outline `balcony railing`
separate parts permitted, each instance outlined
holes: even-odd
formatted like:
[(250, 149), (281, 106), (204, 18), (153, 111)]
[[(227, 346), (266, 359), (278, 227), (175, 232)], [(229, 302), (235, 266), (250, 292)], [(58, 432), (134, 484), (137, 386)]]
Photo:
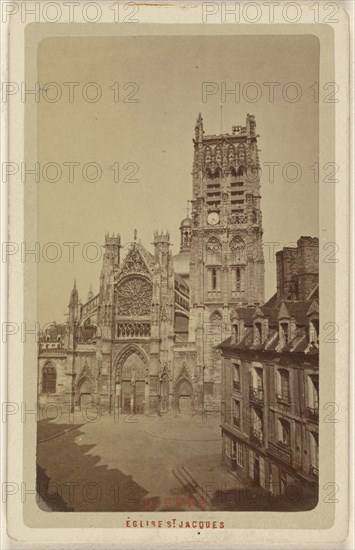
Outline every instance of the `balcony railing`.
[(65, 355), (67, 354), (67, 350), (63, 348), (47, 348), (49, 349), (40, 348), (39, 353), (41, 355)]
[(291, 465), (292, 463), (292, 449), (288, 446), (280, 442), (275, 443), (269, 442), (269, 444), (268, 451), (282, 461), (286, 463)]
[(255, 444), (261, 447), (262, 445), (263, 447), (264, 438), (263, 433), (260, 431), (253, 428), (251, 428), (250, 431), (250, 441)]
[(319, 469), (316, 467), (312, 465), (310, 465), (309, 468), (309, 472), (311, 476), (318, 479), (319, 475)]
[(240, 381), (233, 380), (233, 389), (239, 391), (241, 386), (240, 385)]
[(258, 404), (263, 404), (264, 402), (264, 391), (262, 388), (258, 388), (250, 387), (249, 392), (249, 397), (250, 401), (251, 401)]
[(240, 418), (234, 417), (233, 418), (233, 425), (236, 427), (240, 428)]
[(306, 410), (306, 414), (307, 418), (315, 422), (318, 422), (319, 420), (319, 409), (317, 408), (307, 407)]
[(285, 405), (289, 405), (291, 401), (290, 396), (289, 394), (278, 394), (277, 392), (276, 397), (276, 403), (284, 404)]

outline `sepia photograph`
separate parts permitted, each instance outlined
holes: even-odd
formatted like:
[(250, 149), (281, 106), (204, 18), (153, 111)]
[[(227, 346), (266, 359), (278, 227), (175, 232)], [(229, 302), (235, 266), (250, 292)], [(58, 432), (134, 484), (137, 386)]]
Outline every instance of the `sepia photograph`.
[(2, 143), (3, 282), (2, 343), (4, 361), (2, 390), (3, 471), (2, 502), (6, 529), (1, 547), (86, 548), (270, 548), (351, 547), (351, 401), (350, 183), (351, 169), (350, 143), (349, 48), (352, 25), (347, 16), (355, 7), (336, 2), (163, 2), (34, 2), (2, 3), (0, 11), (5, 32), (5, 64), (2, 74), (2, 118), (7, 134)]
[[(314, 178), (318, 157), (318, 108), (313, 89), (319, 74), (319, 43), (313, 36), (185, 37), (129, 37), (51, 38), (39, 43), (38, 78), (42, 92), (38, 106), (38, 239), (44, 260), (38, 264), (38, 312), (41, 329), (38, 348), (38, 402), (42, 412), (37, 431), (37, 488), (44, 511), (142, 511), (243, 510), (298, 511), (314, 509), (318, 500), (319, 345), (319, 260), (318, 185)], [(53, 81), (68, 83), (59, 92)]]

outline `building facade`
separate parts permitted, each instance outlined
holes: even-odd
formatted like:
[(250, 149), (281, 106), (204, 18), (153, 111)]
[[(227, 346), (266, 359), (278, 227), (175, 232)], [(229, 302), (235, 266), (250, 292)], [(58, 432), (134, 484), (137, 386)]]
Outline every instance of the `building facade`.
[(276, 254), (277, 276), (277, 292), (265, 305), (236, 308), (231, 315), (232, 336), (219, 346), (223, 357), (222, 434), (223, 440), (223, 458), (228, 467), (238, 478), (261, 487), (275, 495), (284, 494), (289, 485), (318, 484), (319, 356), (318, 238), (300, 237), (295, 248), (285, 248)]
[(38, 365), (38, 391), (40, 402), (57, 401), (76, 408), (94, 402), (106, 407), (136, 413), (165, 412), (169, 410), (188, 413), (202, 407), (220, 407), (222, 361), (215, 346), (231, 335), (230, 316), (235, 307), (264, 303), (264, 264), (262, 244), (262, 219), (260, 207), (260, 174), (255, 117), (247, 114), (246, 126), (233, 126), (231, 134), (205, 135), (202, 118), (200, 114), (195, 125), (194, 147), (192, 217), (185, 218), (180, 225), (180, 253), (172, 257), (169, 233), (155, 233), (152, 251), (148, 251), (136, 237), (123, 258), (120, 235), (105, 236), (103, 261), (97, 294), (90, 291), (85, 302), (81, 301), (75, 283), (70, 296), (66, 327), (54, 325), (40, 335)]
[[(125, 258), (121, 260), (121, 243), (119, 235), (106, 235), (105, 240), (103, 262), (99, 285), (99, 293), (95, 295), (90, 291), (86, 302), (82, 305), (75, 282), (70, 296), (68, 321), (65, 327), (53, 325), (40, 336), (38, 391), (42, 403), (55, 401), (74, 407), (82, 407), (94, 403), (110, 409), (114, 407), (123, 412), (141, 414), (153, 411), (162, 413), (173, 408), (180, 409), (196, 405), (192, 385), (195, 363), (195, 352), (187, 344), (189, 289), (183, 278), (174, 273), (169, 234), (156, 232), (154, 236), (154, 254), (147, 251), (137, 239), (130, 244)], [(62, 332), (59, 339), (56, 332)]]
[(221, 358), (214, 347), (230, 334), (230, 310), (237, 304), (262, 304), (264, 300), (264, 263), (262, 241), (262, 218), (260, 206), (260, 170), (255, 119), (253, 115), (247, 115), (246, 126), (233, 126), (232, 134), (205, 135), (201, 114), (196, 121), (194, 145), (192, 219), (190, 274), (189, 281), (190, 293), (189, 340), (195, 342), (198, 364), (204, 367), (205, 400), (214, 403), (221, 401)]

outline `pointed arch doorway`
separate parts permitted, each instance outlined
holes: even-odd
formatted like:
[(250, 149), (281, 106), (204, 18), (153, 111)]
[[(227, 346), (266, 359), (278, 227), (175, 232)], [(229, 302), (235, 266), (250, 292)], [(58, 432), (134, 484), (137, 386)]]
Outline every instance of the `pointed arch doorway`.
[(176, 400), (178, 412), (183, 415), (191, 415), (193, 406), (193, 390), (191, 382), (185, 378), (178, 383), (176, 390)]
[(141, 351), (135, 348), (130, 348), (121, 356), (116, 373), (116, 395), (121, 412), (127, 414), (144, 414), (146, 402), (146, 391), (147, 369), (146, 361), (145, 357)]
[(92, 405), (93, 401), (93, 384), (88, 378), (84, 378), (78, 382), (76, 390), (76, 404), (79, 408), (81, 410)]

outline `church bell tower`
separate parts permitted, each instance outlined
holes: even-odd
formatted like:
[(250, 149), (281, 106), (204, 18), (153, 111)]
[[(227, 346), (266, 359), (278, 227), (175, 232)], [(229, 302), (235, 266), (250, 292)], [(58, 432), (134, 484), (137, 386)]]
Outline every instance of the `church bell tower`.
[(262, 219), (260, 207), (260, 172), (255, 117), (248, 114), (245, 126), (233, 126), (231, 134), (205, 135), (202, 118), (200, 113), (196, 121), (194, 141), (192, 220), (190, 270), (190, 305), (189, 340), (196, 342), (197, 362), (204, 370), (203, 401), (219, 401), (220, 393), (221, 360), (218, 350), (212, 349), (230, 335), (230, 314), (233, 307), (237, 306), (264, 303), (264, 263), (262, 243)]

